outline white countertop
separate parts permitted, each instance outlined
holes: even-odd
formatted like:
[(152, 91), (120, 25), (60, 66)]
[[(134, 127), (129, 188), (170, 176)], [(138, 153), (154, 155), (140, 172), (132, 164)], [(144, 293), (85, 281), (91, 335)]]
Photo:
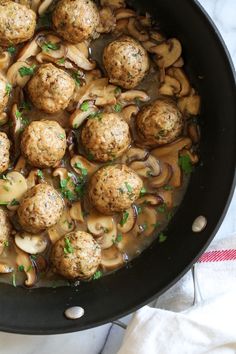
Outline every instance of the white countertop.
[[(112, 336), (107, 344), (104, 347), (111, 325), (110, 324), (93, 329), (70, 334), (47, 336), (29, 336), (0, 333), (0, 354), (69, 354), (116, 354), (117, 349), (122, 337), (123, 330), (118, 327), (112, 327)], [(210, 15), (220, 31), (224, 39), (236, 66), (236, 0), (199, 0), (202, 5)], [(229, 235), (236, 231), (236, 192), (226, 217), (218, 233), (217, 237), (221, 237), (226, 234)]]

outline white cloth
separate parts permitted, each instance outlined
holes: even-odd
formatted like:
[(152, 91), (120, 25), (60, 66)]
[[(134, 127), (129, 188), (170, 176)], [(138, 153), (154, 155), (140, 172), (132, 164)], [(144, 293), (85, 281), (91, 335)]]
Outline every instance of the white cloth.
[(221, 354), (236, 353), (236, 235), (232, 235), (223, 239), (218, 239), (211, 244), (205, 257), (205, 262), (196, 264), (196, 272), (202, 300), (193, 306), (193, 280), (190, 272), (178, 283), (162, 296), (158, 300), (155, 306), (160, 308), (153, 308), (146, 306), (135, 313), (127, 329), (123, 340), (123, 344), (117, 354), (201, 354), (205, 353), (214, 354)]

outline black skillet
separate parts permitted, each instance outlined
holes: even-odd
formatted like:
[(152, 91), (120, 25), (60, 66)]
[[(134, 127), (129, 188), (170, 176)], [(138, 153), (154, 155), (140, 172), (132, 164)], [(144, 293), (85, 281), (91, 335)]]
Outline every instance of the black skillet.
[[(192, 175), (189, 187), (184, 199), (177, 213), (169, 226), (167, 233), (167, 241), (162, 244), (155, 243), (125, 268), (120, 270), (114, 274), (89, 283), (82, 284), (77, 290), (68, 287), (28, 290), (24, 288), (0, 284), (0, 330), (4, 331), (29, 334), (48, 334), (70, 332), (85, 329), (111, 321), (137, 309), (162, 293), (179, 279), (191, 266), (197, 259), (213, 238), (223, 219), (232, 196), (235, 183), (236, 140), (236, 96), (234, 71), (226, 49), (216, 29), (198, 3), (190, 0), (138, 0), (131, 3), (133, 7), (143, 12), (149, 12), (160, 24), (168, 36), (178, 37), (182, 41), (187, 69), (200, 93), (202, 100), (202, 111), (201, 118), (202, 139), (200, 148), (201, 156), (201, 164)], [(85, 312), (84, 316), (77, 320), (68, 320), (63, 316), (64, 309), (74, 305), (83, 306)], [(192, 222), (198, 215), (204, 215), (207, 219), (207, 226), (203, 232), (195, 235), (192, 231)]]

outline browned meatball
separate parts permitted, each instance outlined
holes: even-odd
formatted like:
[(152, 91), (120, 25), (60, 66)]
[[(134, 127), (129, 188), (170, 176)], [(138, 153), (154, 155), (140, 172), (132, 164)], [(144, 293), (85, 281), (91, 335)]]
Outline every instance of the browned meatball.
[(136, 87), (142, 80), (149, 69), (149, 60), (148, 55), (146, 51), (141, 45), (141, 44), (132, 38), (127, 36), (122, 36), (121, 38), (117, 39), (106, 46), (104, 50), (103, 56), (103, 60), (104, 66), (107, 72), (110, 82), (118, 85), (124, 88), (129, 89)]
[(101, 261), (101, 250), (98, 244), (89, 233), (82, 231), (75, 232), (71, 232), (56, 242), (52, 249), (51, 257), (51, 261), (54, 267), (56, 272), (68, 279), (73, 279), (77, 278), (84, 279), (89, 279), (96, 271)]
[(7, 136), (6, 133), (2, 132), (0, 132), (0, 173), (1, 173), (8, 169), (10, 160), (10, 141)]
[(77, 43), (89, 38), (93, 35), (100, 21), (99, 14), (98, 10), (94, 2), (90, 0), (62, 0), (58, 2), (53, 14), (52, 18), (54, 26), (56, 30), (62, 37), (68, 41), (73, 43)]
[(29, 126), (25, 129), (22, 136), (21, 145), (21, 149), (22, 153), (30, 164), (36, 167), (44, 168), (49, 167), (54, 167), (63, 157), (65, 153), (66, 149), (66, 134), (64, 129), (57, 122), (53, 121), (45, 120), (35, 121), (31, 122)]
[(75, 87), (75, 83), (73, 79), (69, 75), (69, 74), (51, 64), (46, 64), (41, 66), (31, 79), (28, 84), (28, 91), (30, 99), (37, 108), (42, 110), (48, 113), (54, 113), (66, 108), (68, 105), (73, 95)]
[(91, 154), (93, 156), (93, 160), (104, 162), (115, 159), (123, 154), (128, 148), (130, 144), (131, 140), (128, 124), (122, 119), (121, 115), (113, 113), (103, 113), (100, 117), (92, 119), (88, 119), (82, 131), (81, 137), (82, 143), (87, 153)]
[(20, 224), (24, 230), (30, 232), (35, 233), (39, 232), (56, 224), (60, 218), (62, 214), (64, 206), (63, 200), (56, 190), (51, 186), (45, 183), (39, 184), (31, 188), (25, 195), (21, 202), (19, 207), (17, 211)]
[(8, 92), (7, 91), (7, 84), (8, 84), (5, 78), (0, 74), (0, 113), (3, 112), (8, 102), (9, 96)]
[(35, 12), (23, 5), (15, 3), (15, 2), (7, 0), (2, 0), (0, 3), (0, 45), (6, 46), (9, 45), (15, 45), (26, 41), (30, 39), (34, 34), (35, 29), (36, 25), (36, 16)]
[(139, 197), (141, 189), (142, 189), (143, 183), (139, 176), (131, 169), (125, 165), (119, 164), (115, 164), (117, 165), (106, 166), (99, 169), (92, 177), (90, 181), (89, 188), (89, 197), (92, 204), (96, 209), (102, 213), (109, 215), (115, 212), (119, 212), (124, 210), (130, 207), (133, 202)]
[(169, 100), (161, 100), (159, 99), (150, 104), (143, 107), (137, 116), (136, 121), (137, 131), (139, 136), (145, 144), (150, 146), (161, 145), (168, 143), (170, 143), (180, 136), (183, 128), (183, 120), (181, 112), (178, 109), (175, 103)]
[(7, 213), (1, 208), (0, 209), (0, 254), (1, 254), (4, 248), (4, 246), (7, 246), (11, 231), (11, 227), (10, 223), (8, 219)]

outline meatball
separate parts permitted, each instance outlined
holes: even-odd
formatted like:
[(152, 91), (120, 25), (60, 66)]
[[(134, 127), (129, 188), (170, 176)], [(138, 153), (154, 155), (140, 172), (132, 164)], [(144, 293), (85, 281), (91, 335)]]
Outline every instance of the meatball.
[(142, 80), (149, 69), (149, 60), (148, 55), (146, 51), (139, 42), (130, 37), (126, 36), (122, 36), (122, 37), (108, 44), (104, 50), (103, 56), (103, 60), (104, 66), (107, 72), (109, 79), (111, 83), (116, 84), (126, 89), (130, 89), (136, 87)]
[(159, 99), (148, 105), (144, 106), (138, 114), (136, 119), (136, 123), (137, 131), (139, 136), (146, 145), (150, 146), (161, 145), (165, 144), (170, 143), (180, 136), (183, 128), (183, 120), (181, 112), (178, 109), (175, 103), (169, 100), (161, 100)]
[(0, 132), (0, 173), (2, 173), (6, 170), (8, 169), (10, 160), (10, 141), (7, 136), (6, 133), (2, 132)]
[(98, 10), (94, 2), (90, 0), (62, 0), (58, 2), (58, 3), (53, 13), (52, 20), (54, 26), (56, 30), (62, 37), (68, 41), (73, 43), (77, 43), (85, 40), (93, 36), (98, 25), (99, 25), (100, 19)]
[(101, 167), (92, 177), (90, 181), (89, 188), (89, 198), (93, 206), (99, 211), (104, 214), (110, 215), (111, 214), (122, 211), (130, 207), (133, 202), (139, 197), (141, 189), (142, 189), (143, 183), (139, 176), (130, 168), (125, 165), (119, 164)]
[(35, 29), (36, 25), (36, 16), (35, 12), (23, 5), (8, 0), (4, 0), (0, 2), (0, 45), (4, 46), (13, 45), (24, 42), (30, 39), (34, 34)]
[(40, 232), (56, 224), (60, 218), (62, 214), (64, 206), (63, 200), (56, 190), (50, 185), (43, 183), (44, 184), (39, 184), (31, 188), (25, 195), (21, 201), (18, 210), (17, 210), (19, 222), (23, 229), (26, 231), (34, 233)]
[(48, 113), (54, 113), (66, 108), (68, 105), (73, 95), (75, 87), (75, 83), (73, 79), (64, 71), (58, 68), (51, 64), (46, 64), (41, 66), (31, 79), (28, 84), (28, 90), (29, 96), (32, 102), (37, 108), (42, 110)]
[(111, 160), (120, 156), (127, 150), (130, 144), (131, 140), (128, 124), (125, 122), (119, 114), (109, 113), (104, 113), (97, 119), (88, 119), (82, 131), (81, 136), (81, 140), (86, 152), (93, 156), (93, 160), (98, 161), (105, 162)]
[(1, 254), (3, 250), (5, 245), (7, 245), (10, 235), (11, 231), (11, 227), (10, 223), (8, 219), (7, 213), (1, 208), (0, 209), (0, 254)]
[(54, 167), (63, 157), (65, 153), (66, 149), (66, 134), (64, 129), (56, 121), (43, 120), (39, 121), (35, 121), (31, 122), (29, 126), (25, 129), (22, 135), (21, 145), (21, 149), (22, 153), (31, 165), (39, 168)]
[(54, 267), (56, 272), (68, 279), (73, 279), (77, 278), (84, 279), (89, 279), (96, 271), (101, 261), (101, 251), (100, 247), (97, 242), (93, 239), (92, 235), (86, 232), (82, 231), (78, 231), (76, 232), (72, 232), (66, 235), (62, 238), (56, 242), (52, 249), (51, 256), (51, 261)]
[(5, 78), (1, 75), (0, 76), (0, 112), (1, 114), (4, 110), (8, 102), (9, 96), (7, 90), (7, 82)]

